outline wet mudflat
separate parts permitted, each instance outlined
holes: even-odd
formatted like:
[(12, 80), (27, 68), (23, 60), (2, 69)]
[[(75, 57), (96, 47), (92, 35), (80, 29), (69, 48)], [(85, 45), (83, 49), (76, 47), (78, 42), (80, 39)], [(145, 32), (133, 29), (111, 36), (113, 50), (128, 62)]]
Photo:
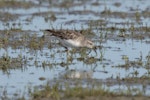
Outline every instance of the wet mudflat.
[[(92, 1), (94, 0), (79, 1), (57, 0), (53, 1), (47, 0), (21, 0), (23, 1), (14, 0), (10, 1), (2, 0), (0, 2), (0, 99), (5, 100), (17, 100), (15, 99), (24, 100), (54, 100), (58, 99), (65, 100), (79, 100), (83, 99), (88, 100), (97, 100), (100, 98), (104, 100), (110, 99), (115, 100), (127, 100), (125, 99), (134, 100), (132, 99), (141, 100), (150, 100), (150, 24), (150, 0), (139, 0), (135, 1), (127, 0), (126, 1), (120, 0), (113, 0), (115, 1), (108, 0)], [(48, 34), (43, 33), (43, 29), (66, 29), (79, 31), (94, 42), (96, 46), (96, 53), (92, 50), (84, 48), (78, 49), (70, 48), (69, 55), (65, 50), (60, 44), (60, 43)]]

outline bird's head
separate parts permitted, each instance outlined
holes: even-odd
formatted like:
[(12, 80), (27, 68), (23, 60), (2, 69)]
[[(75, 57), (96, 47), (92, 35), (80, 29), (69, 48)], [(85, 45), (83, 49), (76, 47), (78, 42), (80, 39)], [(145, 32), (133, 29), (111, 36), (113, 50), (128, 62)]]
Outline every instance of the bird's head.
[(91, 48), (91, 49), (95, 47), (93, 42), (91, 40), (87, 40), (85, 43), (85, 45), (87, 48)]

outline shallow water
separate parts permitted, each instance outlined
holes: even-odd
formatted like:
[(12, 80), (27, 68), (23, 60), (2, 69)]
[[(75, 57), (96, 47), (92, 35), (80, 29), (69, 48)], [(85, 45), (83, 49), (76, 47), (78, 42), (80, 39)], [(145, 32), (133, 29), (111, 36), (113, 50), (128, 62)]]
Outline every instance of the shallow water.
[[(139, 78), (144, 76), (149, 77), (149, 71), (145, 64), (150, 60), (146, 58), (150, 56), (150, 36), (148, 31), (143, 31), (142, 28), (145, 27), (149, 28), (150, 26), (149, 17), (141, 15), (143, 10), (149, 13), (149, 7), (150, 0), (140, 1), (141, 0), (133, 1), (127, 0), (123, 2), (121, 0), (117, 1), (102, 1), (104, 0), (98, 2), (94, 1), (88, 1), (84, 3), (79, 1), (73, 4), (68, 8), (56, 6), (53, 5), (49, 7), (48, 2), (44, 1), (37, 6), (33, 6), (28, 8), (19, 8), (14, 9), (10, 7), (9, 9), (5, 8), (1, 8), (0, 12), (6, 12), (12, 14), (12, 20), (8, 20), (4, 21), (0, 20), (0, 31), (15, 29), (26, 32), (24, 33), (31, 35), (37, 34), (37, 37), (41, 37), (45, 34), (41, 31), (48, 28), (61, 29), (75, 29), (77, 30), (90, 29), (90, 22), (102, 20), (104, 22), (104, 26), (100, 24), (91, 26), (91, 30), (94, 32), (94, 36), (89, 36), (95, 43), (97, 47), (101, 45), (101, 48), (97, 48), (97, 56), (94, 51), (93, 51), (88, 54), (88, 50), (84, 52), (76, 52), (71, 55), (71, 61), (67, 59), (67, 54), (62, 47), (53, 41), (52, 42), (53, 45), (57, 45), (50, 48), (45, 46), (40, 50), (33, 50), (26, 46), (17, 49), (13, 49), (11, 44), (4, 48), (0, 48), (0, 58), (6, 55), (11, 58), (16, 58), (20, 55), (26, 60), (26, 64), (23, 65), (22, 68), (9, 69), (7, 73), (7, 71), (0, 70), (0, 96), (3, 96), (4, 91), (7, 91), (8, 96), (13, 97), (16, 92), (19, 94), (21, 93), (27, 97), (29, 88), (34, 89), (35, 86), (39, 86), (46, 84), (47, 81), (53, 82), (54, 79), (61, 80), (63, 76), (70, 75), (66, 77), (70, 79), (78, 78), (87, 79), (89, 78), (95, 80), (95, 79), (100, 80), (105, 83), (109, 79), (114, 79), (114, 80), (126, 78)], [(141, 28), (141, 32), (133, 31), (134, 34), (138, 33), (145, 38), (141, 39), (132, 37), (119, 37), (120, 31), (119, 29), (124, 28), (124, 30), (129, 30), (133, 24), (136, 29), (136, 27)], [(119, 91), (117, 89), (126, 90), (129, 85), (125, 83), (120, 85), (117, 83), (109, 87), (103, 83), (102, 86), (108, 88), (112, 91)], [(143, 92), (142, 83), (137, 84), (131, 84), (131, 88), (137, 88)], [(147, 87), (144, 94), (149, 96), (150, 91), (149, 84), (146, 84)], [(134, 13), (139, 12), (140, 15), (139, 22), (136, 19)], [(107, 38), (101, 38), (100, 33), (104, 33), (102, 35), (108, 34)], [(123, 32), (126, 34), (132, 34), (131, 30)], [(110, 12), (121, 12), (118, 14), (114, 15)], [(110, 30), (108, 29), (115, 26), (115, 31)], [(56, 18), (54, 21), (52, 17), (53, 13)], [(92, 56), (95, 61), (90, 63)], [(116, 2), (121, 6), (114, 6)], [(137, 64), (138, 61), (142, 61), (142, 64)], [(32, 3), (38, 4), (38, 0)], [(126, 67), (119, 67), (122, 65), (126, 65)], [(129, 62), (133, 61), (133, 65)], [(104, 42), (101, 43), (100, 39)], [(107, 10), (111, 10), (108, 13)], [(2, 31), (0, 34), (4, 34)], [(16, 32), (22, 35), (22, 33)], [(79, 59), (86, 58), (83, 60)], [(95, 5), (92, 3), (97, 3)], [(13, 32), (9, 34), (16, 33)], [(40, 78), (44, 78), (43, 80)], [(17, 17), (17, 19), (14, 18)]]

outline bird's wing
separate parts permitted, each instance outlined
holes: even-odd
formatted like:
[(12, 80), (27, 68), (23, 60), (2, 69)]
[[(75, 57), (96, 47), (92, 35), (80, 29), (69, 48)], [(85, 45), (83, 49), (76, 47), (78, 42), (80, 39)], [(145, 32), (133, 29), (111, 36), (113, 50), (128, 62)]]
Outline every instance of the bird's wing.
[(58, 37), (62, 39), (74, 39), (80, 37), (78, 36), (82, 36), (82, 34), (78, 33), (80, 32), (69, 30), (44, 30), (51, 33), (53, 34), (51, 35)]

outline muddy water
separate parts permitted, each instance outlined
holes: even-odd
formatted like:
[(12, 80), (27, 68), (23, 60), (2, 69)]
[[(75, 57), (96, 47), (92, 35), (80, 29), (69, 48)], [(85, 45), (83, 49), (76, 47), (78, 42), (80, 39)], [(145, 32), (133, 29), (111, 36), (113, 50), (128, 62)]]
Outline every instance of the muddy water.
[[(129, 89), (137, 90), (149, 96), (150, 92), (148, 79), (150, 75), (149, 69), (150, 65), (150, 21), (150, 9), (150, 0), (138, 1), (132, 1), (128, 0), (124, 1), (121, 0), (117, 1), (92, 1), (65, 1), (58, 0), (58, 2), (52, 1), (43, 1), (39, 0), (35, 1), (25, 0), (27, 1), (0, 1), (0, 40), (0, 78), (0, 96), (3, 97), (6, 95), (9, 97), (13, 97), (23, 95), (28, 98), (30, 89), (32, 91), (36, 87), (40, 88), (40, 87), (48, 82), (54, 85), (56, 80), (62, 82), (61, 80), (67, 79), (68, 80), (77, 79), (86, 80), (82, 85), (88, 84), (89, 79), (102, 84), (102, 86), (116, 92)], [(63, 47), (61, 47), (57, 41), (47, 35), (43, 38), (44, 33), (41, 31), (49, 28), (60, 29), (85, 30), (85, 35), (93, 40), (97, 48), (97, 55), (93, 50), (89, 53), (87, 49), (79, 52), (73, 49), (68, 56)], [(134, 95), (138, 92), (132, 91)]]

